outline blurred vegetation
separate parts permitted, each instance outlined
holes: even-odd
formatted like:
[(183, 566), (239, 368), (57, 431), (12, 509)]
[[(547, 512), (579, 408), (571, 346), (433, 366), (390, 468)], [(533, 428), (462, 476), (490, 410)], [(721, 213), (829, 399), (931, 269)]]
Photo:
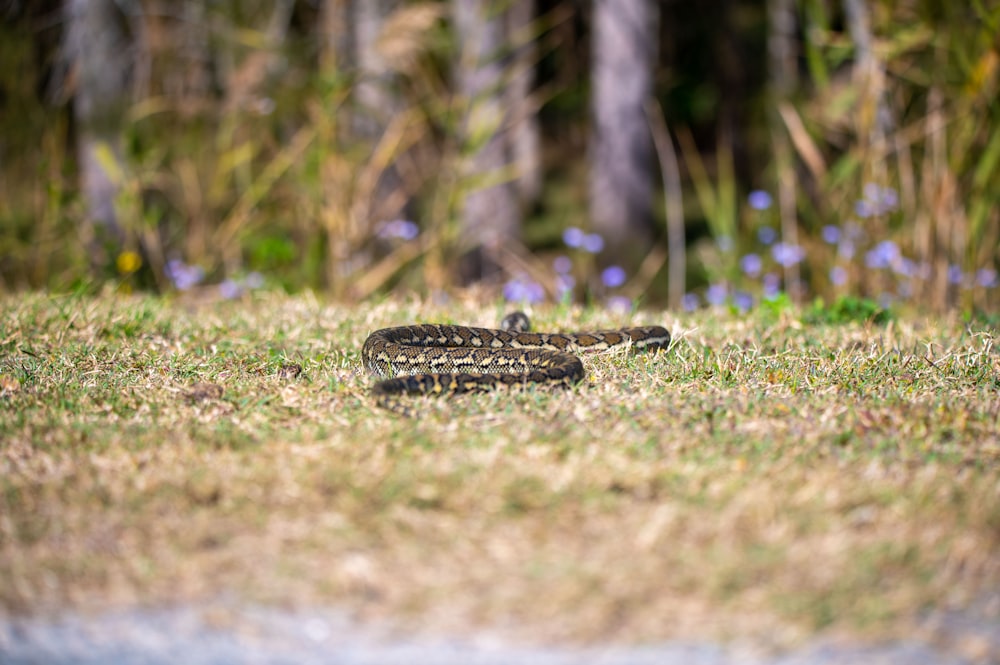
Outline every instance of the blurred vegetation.
[[(961, 3), (880, 0), (868, 4), (871, 44), (863, 54), (847, 18), (851, 2), (794, 1), (794, 80), (777, 83), (768, 65), (768, 2), (716, 0), (705, 3), (662, 3), (656, 99), (678, 147), (688, 253), (686, 307), (723, 304), (745, 309), (786, 293), (794, 299), (853, 296), (944, 309), (991, 310), (1000, 302), (1000, 168), (1000, 4), (983, 0)], [(212, 84), (169, 85), (197, 73), (175, 41), (186, 27), (151, 11), (145, 16), (144, 74), (121, 129), (127, 157), (124, 167), (107, 164), (120, 189), (118, 212), (127, 240), (97, 277), (131, 289), (180, 290), (196, 283), (326, 289), (336, 298), (357, 299), (398, 288), (440, 294), (456, 286), (452, 267), (460, 251), (456, 208), (464, 192), (484, 184), (461, 175), (460, 160), (484, 138), (460, 131), (468, 104), (452, 92), (450, 64), (458, 57), (445, 3), (405, 2), (383, 24), (379, 43), (399, 106), (377, 136), (358, 130), (357, 72), (333, 58), (318, 29), (318, 3), (295, 2), (287, 33), (277, 45), (265, 33), (272, 4), (235, 0), (203, 7)], [(73, 78), (58, 61), (61, 23), (58, 3), (8, 6), (0, 25), (0, 289), (65, 288), (92, 284), (74, 154)], [(591, 297), (619, 303), (660, 302), (666, 297), (664, 231), (637, 275), (610, 284), (594, 274), (596, 262), (564, 240), (567, 227), (585, 227), (589, 15), (579, 2), (540, 1), (531, 37), (538, 46), (535, 88), (542, 126), (544, 191), (524, 219), (524, 276), (544, 288), (516, 292), (517, 299)], [(391, 173), (410, 219), (384, 218), (380, 186)], [(568, 271), (550, 267), (563, 254), (573, 261)], [(782, 183), (794, 183), (791, 201), (781, 198)]]

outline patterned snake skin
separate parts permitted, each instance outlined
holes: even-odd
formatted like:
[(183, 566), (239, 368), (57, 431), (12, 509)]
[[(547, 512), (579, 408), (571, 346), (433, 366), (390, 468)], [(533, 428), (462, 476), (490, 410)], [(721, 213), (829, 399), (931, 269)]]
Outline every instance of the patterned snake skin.
[(416, 415), (397, 397), (408, 394), (449, 394), (487, 390), (498, 385), (520, 385), (531, 383), (565, 386), (578, 382), (585, 376), (583, 364), (574, 353), (602, 351), (628, 346), (635, 351), (653, 351), (667, 347), (670, 341), (669, 331), (659, 325), (602, 331), (555, 334), (527, 332), (530, 324), (526, 315), (516, 312), (504, 318), (500, 330), (441, 324), (414, 325), (377, 330), (368, 337), (362, 349), (362, 360), (367, 371), (384, 379), (374, 386), (373, 393), (379, 406), (404, 415)]

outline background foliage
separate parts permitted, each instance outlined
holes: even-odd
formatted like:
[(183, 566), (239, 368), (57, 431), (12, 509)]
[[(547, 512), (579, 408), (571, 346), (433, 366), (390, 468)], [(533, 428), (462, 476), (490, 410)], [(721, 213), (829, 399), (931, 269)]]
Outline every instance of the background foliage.
[[(61, 57), (65, 15), (59, 3), (7, 4), (0, 27), (0, 288), (68, 287), (112, 278), (124, 288), (191, 290), (209, 284), (230, 298), (265, 283), (291, 290), (316, 287), (351, 300), (401, 288), (441, 294), (457, 286), (453, 264), (463, 251), (458, 209), (464, 194), (512, 176), (499, 173), (469, 177), (461, 161), (498, 127), (467, 128), (471, 102), (455, 92), (451, 67), (461, 56), (447, 3), (402, 2), (382, 20), (377, 43), (395, 101), (390, 121), (375, 134), (366, 130), (358, 89), (368, 81), (323, 38), (319, 2), (233, 2), (199, 5), (200, 53), (183, 42), (191, 17), (159, 11), (150, 3), (132, 3), (131, 28), (142, 27), (128, 108), (120, 130), (125, 160), (104, 162), (119, 191), (116, 207), (125, 241), (105, 256), (95, 253), (78, 184), (73, 69)], [(856, 296), (942, 308), (995, 309), (998, 298), (1000, 111), (1000, 5), (984, 0), (965, 3), (712, 0), (704, 3), (661, 3), (655, 98), (650, 128), (678, 152), (686, 258), (684, 306), (754, 307), (783, 293), (794, 299)], [(529, 32), (516, 37), (537, 47), (531, 93), (541, 125), (542, 190), (524, 214), (522, 240), (496, 289), (512, 300), (589, 298), (616, 307), (667, 300), (668, 247), (663, 218), (648, 256), (639, 266), (608, 265), (601, 258), (604, 240), (585, 221), (591, 13), (586, 2), (539, 1)], [(786, 40), (792, 66), (782, 71), (772, 58), (781, 41), (773, 19), (783, 7), (795, 20)], [(270, 28), (279, 8), (290, 9), (279, 40)], [(390, 216), (394, 196), (404, 198), (405, 217)]]

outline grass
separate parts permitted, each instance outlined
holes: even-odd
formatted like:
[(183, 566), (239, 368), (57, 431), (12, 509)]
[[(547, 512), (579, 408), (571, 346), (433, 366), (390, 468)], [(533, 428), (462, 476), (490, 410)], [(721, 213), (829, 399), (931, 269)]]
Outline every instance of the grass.
[[(953, 319), (897, 319), (885, 324), (807, 324), (793, 311), (757, 318), (709, 310), (681, 317), (642, 311), (631, 322), (667, 324), (677, 338), (669, 352), (653, 356), (602, 355), (584, 359), (590, 373), (582, 386), (568, 391), (523, 390), (417, 402), (427, 416), (409, 421), (374, 408), (358, 361), (362, 340), (374, 328), (422, 320), (495, 324), (503, 307), (394, 301), (349, 307), (263, 293), (243, 302), (200, 303), (136, 297), (6, 296), (0, 304), (0, 608), (9, 613), (235, 598), (278, 605), (335, 604), (363, 619), (386, 619), (413, 628), (456, 630), (486, 626), (531, 637), (576, 641), (762, 637), (788, 644), (826, 629), (871, 637), (902, 634), (925, 609), (963, 607), (1000, 586), (1000, 368), (995, 330)], [(538, 329), (618, 326), (627, 322), (603, 311), (565, 308), (533, 312)]]

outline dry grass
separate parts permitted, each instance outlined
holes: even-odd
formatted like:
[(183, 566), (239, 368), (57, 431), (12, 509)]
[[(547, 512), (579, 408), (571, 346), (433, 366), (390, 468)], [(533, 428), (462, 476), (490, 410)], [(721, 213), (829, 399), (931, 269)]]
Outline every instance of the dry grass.
[[(568, 392), (533, 390), (424, 401), (427, 417), (412, 422), (372, 408), (358, 355), (366, 333), (385, 325), (435, 320), (487, 325), (500, 319), (501, 307), (391, 302), (350, 308), (279, 296), (205, 306), (145, 299), (50, 297), (34, 295), (0, 301), (0, 607), (11, 613), (211, 599), (224, 594), (262, 603), (348, 606), (360, 617), (386, 619), (425, 629), (455, 630), (484, 625), (550, 639), (640, 641), (676, 637), (761, 637), (788, 644), (822, 629), (873, 635), (898, 633), (926, 607), (960, 607), (1000, 587), (1000, 363), (993, 331), (952, 320), (909, 320), (886, 325), (807, 326), (788, 312), (776, 321), (707, 313), (685, 318), (642, 312), (633, 323), (666, 323), (677, 339), (669, 352), (654, 356), (589, 356), (586, 384)], [(540, 330), (621, 325), (624, 321), (597, 310), (547, 310), (533, 313)]]

